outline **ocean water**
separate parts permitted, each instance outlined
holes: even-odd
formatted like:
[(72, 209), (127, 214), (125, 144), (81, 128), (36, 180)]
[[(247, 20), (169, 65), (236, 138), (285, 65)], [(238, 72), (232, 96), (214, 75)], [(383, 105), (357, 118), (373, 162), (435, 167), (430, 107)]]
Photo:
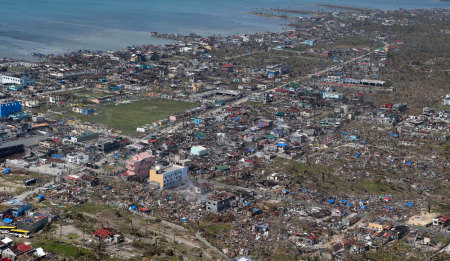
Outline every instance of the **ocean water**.
[(130, 45), (153, 44), (165, 43), (164, 41), (150, 37), (150, 32), (155, 31), (163, 33), (187, 33), (194, 32), (202, 35), (246, 33), (272, 31), (278, 31), (287, 27), (282, 19), (258, 17), (247, 13), (255, 8), (291, 8), (315, 10), (324, 8), (315, 6), (316, 3), (325, 3), (341, 5), (382, 9), (413, 8), (450, 8), (450, 3), (437, 0), (328, 0), (321, 1), (303, 0), (170, 0), (0, 0), (0, 57), (24, 59), (30, 59), (33, 52), (47, 53), (62, 53), (80, 49), (99, 50), (119, 49)]

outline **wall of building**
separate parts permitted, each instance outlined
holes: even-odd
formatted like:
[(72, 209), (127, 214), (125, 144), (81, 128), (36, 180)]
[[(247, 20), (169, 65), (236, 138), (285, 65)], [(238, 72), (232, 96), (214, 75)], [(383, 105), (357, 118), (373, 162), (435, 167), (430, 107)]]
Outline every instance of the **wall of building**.
[(33, 146), (38, 145), (40, 141), (43, 141), (48, 139), (48, 133), (44, 132), (38, 132), (39, 134), (33, 136), (15, 140), (3, 143), (0, 146), (0, 148), (5, 148), (14, 146), (18, 146), (22, 145), (25, 147), (29, 147)]
[(188, 167), (170, 167), (172, 168), (167, 168), (167, 170), (162, 170), (162, 172), (158, 174), (158, 170), (154, 169), (150, 170), (149, 181), (158, 183), (160, 187), (160, 189), (167, 189), (177, 187), (182, 184), (186, 182), (187, 178), (187, 175)]
[(49, 221), (49, 219), (50, 218), (46, 217), (33, 223), (29, 222), (17, 222), (16, 224), (18, 229), (26, 230), (32, 232), (30, 233), (34, 233), (38, 231), (44, 227)]
[(20, 77), (22, 78), (7, 76), (8, 75), (3, 75), (1, 78), (2, 84), (17, 84), (25, 86), (35, 85), (35, 80), (32, 79), (26, 76)]
[(4, 103), (0, 104), (0, 117), (7, 117), (13, 113), (22, 111), (22, 103), (19, 101), (13, 101), (15, 102)]
[(127, 160), (127, 171), (130, 176), (136, 176), (143, 179), (149, 177), (149, 173), (150, 169), (154, 164), (155, 158), (148, 153), (149, 152), (144, 152), (139, 154), (138, 154), (131, 158), (132, 159)]

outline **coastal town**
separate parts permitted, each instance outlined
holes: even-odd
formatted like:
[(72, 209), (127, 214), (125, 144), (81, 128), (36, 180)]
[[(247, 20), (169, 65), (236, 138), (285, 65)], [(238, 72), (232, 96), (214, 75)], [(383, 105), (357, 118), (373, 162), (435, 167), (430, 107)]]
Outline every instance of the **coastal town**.
[(117, 51), (82, 50), (63, 54), (35, 54), (32, 61), (0, 59), (0, 251), (2, 260), (411, 260), (449, 260), (450, 238), (449, 178), (450, 174), (450, 103), (449, 50), (450, 26), (448, 9), (378, 10), (340, 7), (333, 11), (320, 11), (267, 9), (251, 11), (252, 15), (286, 19), (287, 30), (279, 32), (217, 36), (184, 35), (148, 32), (154, 37), (168, 40), (166, 45), (131, 46)]

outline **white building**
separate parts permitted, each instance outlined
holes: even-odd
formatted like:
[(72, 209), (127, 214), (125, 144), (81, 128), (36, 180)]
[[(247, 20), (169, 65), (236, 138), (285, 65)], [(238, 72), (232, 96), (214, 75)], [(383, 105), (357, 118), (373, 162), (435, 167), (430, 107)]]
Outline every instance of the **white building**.
[(38, 107), (40, 106), (40, 102), (37, 100), (27, 100), (23, 103), (25, 107), (32, 108)]
[(341, 100), (343, 97), (344, 96), (340, 93), (330, 92), (324, 92), (322, 95), (323, 99), (337, 99)]
[(208, 149), (202, 146), (193, 146), (192, 148), (191, 146), (190, 154), (196, 156), (202, 156), (208, 154)]
[(442, 102), (444, 106), (450, 106), (450, 94), (447, 94), (445, 98), (444, 98)]
[(2, 76), (1, 78), (2, 84), (15, 84), (24, 86), (28, 86), (35, 85), (35, 80), (30, 78), (27, 76), (16, 77), (3, 75)]
[(71, 163), (82, 164), (86, 163), (90, 160), (89, 159), (88, 155), (81, 153), (70, 153), (66, 155), (66, 161)]

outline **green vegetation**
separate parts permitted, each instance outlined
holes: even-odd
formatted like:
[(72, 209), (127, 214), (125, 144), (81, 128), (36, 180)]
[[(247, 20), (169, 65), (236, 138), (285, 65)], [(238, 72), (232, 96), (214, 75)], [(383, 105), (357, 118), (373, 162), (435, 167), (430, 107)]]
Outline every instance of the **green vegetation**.
[(209, 225), (206, 227), (207, 231), (215, 235), (217, 235), (221, 233), (222, 232), (227, 231), (231, 229), (231, 225), (229, 224), (222, 224), (218, 223), (220, 224), (213, 224)]
[(111, 207), (104, 205), (99, 205), (91, 203), (85, 203), (71, 209), (76, 212), (81, 213), (95, 214)]
[(265, 67), (271, 64), (277, 63), (280, 64), (289, 65), (290, 67), (291, 74), (295, 75), (299, 75), (303, 73), (309, 73), (316, 69), (324, 68), (330, 65), (331, 61), (325, 58), (319, 57), (313, 57), (305, 55), (300, 55), (297, 51), (287, 49), (283, 50), (272, 50), (262, 53), (254, 53), (250, 55), (239, 57), (235, 59), (239, 65), (246, 67), (248, 66), (253, 67)]
[(117, 105), (107, 105), (101, 108), (97, 117), (93, 118), (95, 122), (104, 124), (112, 128), (121, 130), (127, 133), (134, 133), (137, 127), (144, 125), (169, 116), (173, 114), (188, 110), (189, 109), (195, 107), (195, 103), (189, 103), (160, 99), (155, 100), (139, 101)]
[(41, 247), (47, 251), (60, 255), (67, 257), (76, 258), (80, 258), (81, 256), (94, 257), (94, 252), (90, 250), (65, 243), (61, 242), (46, 240), (47, 241), (42, 241), (34, 242), (33, 246), (36, 247)]
[(291, 185), (295, 184), (303, 188), (310, 189), (316, 189), (326, 194), (341, 195), (356, 195), (361, 193), (380, 194), (380, 195), (389, 193), (397, 196), (401, 195), (405, 197), (410, 196), (415, 192), (407, 189), (400, 183), (393, 184), (385, 181), (381, 173), (373, 172), (370, 174), (374, 177), (355, 180), (353, 180), (333, 174), (335, 168), (316, 164), (300, 163), (292, 160), (280, 159), (276, 158), (273, 165), (275, 167), (273, 171), (288, 174), (290, 182), (288, 183)]
[(10, 72), (21, 72), (26, 71), (30, 69), (29, 67), (21, 66), (10, 66), (12, 67), (8, 67), (7, 71)]
[(67, 238), (72, 239), (70, 240), (75, 240), (79, 238), (79, 235), (75, 233), (69, 233), (68, 235), (67, 233)]
[[(388, 65), (378, 74), (384, 79), (389, 79), (390, 84), (394, 87), (394, 92), (390, 94), (382, 94), (366, 95), (369, 99), (377, 104), (386, 103), (396, 103), (403, 102), (407, 103), (411, 113), (420, 113), (422, 108), (436, 104), (440, 104), (442, 97), (448, 93), (448, 85), (449, 77), (447, 71), (450, 65), (450, 53), (443, 51), (443, 47), (448, 46), (449, 36), (439, 31), (448, 27), (449, 23), (445, 21), (437, 25), (430, 21), (425, 19), (412, 26), (393, 26), (389, 27), (390, 32), (395, 35), (397, 39), (401, 39), (405, 42), (398, 51), (388, 51)], [(363, 29), (379, 31), (384, 28), (372, 28), (368, 26)], [(440, 110), (443, 106), (437, 105)]]
[(445, 203), (439, 203), (435, 205), (432, 205), (432, 211), (438, 213), (444, 213), (442, 214), (449, 213), (450, 211), (450, 205), (449, 205)]
[[(362, 256), (353, 255), (347, 260), (354, 260), (387, 261), (415, 260), (425, 260), (429, 258), (433, 253), (432, 251), (424, 251), (418, 248), (414, 248), (403, 239), (391, 245), (388, 245), (383, 247), (377, 251), (369, 251), (365, 252)], [(435, 258), (437, 259), (432, 260), (447, 260), (445, 259)]]
[(392, 185), (386, 182), (378, 181), (360, 181), (357, 186), (363, 189), (372, 194), (376, 194), (390, 192), (392, 191)]
[(149, 100), (141, 100), (128, 103), (90, 106), (96, 110), (96, 115), (82, 115), (68, 110), (66, 115), (54, 115), (58, 118), (77, 118), (85, 122), (92, 122), (106, 125), (107, 127), (122, 131), (123, 133), (134, 134), (137, 127), (142, 126), (167, 117), (176, 113), (183, 112), (196, 106), (195, 103), (184, 102), (162, 99), (153, 99)]
[[(368, 37), (359, 36), (357, 37), (345, 37), (338, 39), (334, 40), (331, 44), (331, 41), (327, 46), (323, 46), (323, 48), (330, 47), (330, 44), (334, 48), (364, 48), (369, 47), (367, 48), (375, 49), (381, 47), (383, 47), (384, 44), (380, 42)], [(316, 48), (320, 49), (322, 47), (318, 46)]]
[(432, 106), (431, 107), (437, 110), (439, 110), (450, 111), (450, 106), (443, 105), (442, 102), (443, 101), (440, 101)]

